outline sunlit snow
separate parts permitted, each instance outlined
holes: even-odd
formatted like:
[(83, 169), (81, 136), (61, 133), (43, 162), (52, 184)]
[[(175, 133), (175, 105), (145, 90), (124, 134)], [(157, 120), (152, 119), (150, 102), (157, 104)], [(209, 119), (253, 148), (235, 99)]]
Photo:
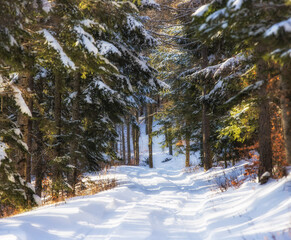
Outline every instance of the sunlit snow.
[[(119, 187), (90, 196), (74, 198), (66, 202), (44, 207), (16, 216), (0, 220), (0, 240), (22, 240), (26, 239), (33, 240), (106, 240), (221, 240), (261, 240), (268, 239), (285, 240), (290, 239), (291, 215), (290, 211), (291, 205), (291, 175), (280, 180), (272, 180), (265, 185), (260, 185), (254, 181), (247, 181), (238, 189), (230, 188), (225, 192), (220, 192), (217, 187), (217, 181), (224, 176), (230, 176), (234, 174), (243, 177), (244, 166), (247, 162), (242, 161), (235, 166), (224, 169), (220, 167), (215, 167), (206, 173), (199, 166), (192, 170), (184, 170), (185, 156), (181, 154), (169, 155), (167, 149), (162, 149), (159, 143), (163, 140), (163, 136), (153, 138), (154, 163), (155, 169), (150, 169), (145, 166), (122, 166), (111, 169), (109, 174), (105, 177), (118, 179)], [(148, 137), (142, 124), (140, 141), (142, 162), (148, 157), (147, 141)], [(191, 155), (191, 164), (195, 165), (199, 164), (198, 153)], [(160, 128), (155, 125), (154, 130)], [(91, 175), (92, 179), (97, 176)]]

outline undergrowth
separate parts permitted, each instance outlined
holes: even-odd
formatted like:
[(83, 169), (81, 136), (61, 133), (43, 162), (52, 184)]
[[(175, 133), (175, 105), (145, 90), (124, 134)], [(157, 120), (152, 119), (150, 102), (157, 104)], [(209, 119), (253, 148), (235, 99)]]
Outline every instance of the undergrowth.
[[(42, 202), (40, 206), (52, 204), (58, 204), (67, 200), (74, 197), (81, 196), (93, 195), (98, 193), (104, 191), (114, 188), (119, 185), (115, 178), (101, 178), (97, 180), (91, 180), (90, 177), (82, 177), (75, 186), (75, 190), (74, 194), (70, 191), (64, 190), (60, 190), (59, 195), (58, 193), (59, 198), (52, 198), (52, 180), (48, 177), (43, 180)], [(32, 209), (26, 209), (18, 208), (14, 206), (6, 204), (1, 203), (0, 208), (0, 218), (9, 217), (18, 214), (31, 210)]]

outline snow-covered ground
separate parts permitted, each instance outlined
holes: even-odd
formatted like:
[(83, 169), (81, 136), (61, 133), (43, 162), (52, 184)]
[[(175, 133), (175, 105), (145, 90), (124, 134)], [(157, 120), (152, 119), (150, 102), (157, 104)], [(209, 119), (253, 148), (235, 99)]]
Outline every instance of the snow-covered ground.
[[(0, 220), (0, 240), (79, 240), (137, 240), (141, 239), (156, 240), (183, 240), (220, 240), (224, 239), (235, 240), (262, 240), (269, 239), (284, 240), (291, 239), (291, 175), (278, 181), (272, 180), (265, 185), (260, 185), (254, 182), (246, 182), (238, 189), (229, 188), (226, 192), (219, 192), (216, 183), (219, 178), (232, 173), (233, 168), (224, 169), (218, 168), (205, 172), (201, 169), (190, 172), (184, 170), (184, 155), (175, 156), (170, 162), (162, 163), (169, 155), (161, 150), (157, 143), (162, 139), (156, 138), (154, 142), (154, 170), (147, 167), (123, 166), (111, 170), (109, 174), (119, 180), (119, 187), (92, 196), (78, 197), (57, 205), (45, 206), (20, 215)], [(146, 136), (142, 135), (141, 141), (143, 158), (147, 155), (146, 148)], [(244, 162), (236, 165), (235, 172), (242, 171)], [(197, 163), (197, 156), (191, 155), (191, 163)]]

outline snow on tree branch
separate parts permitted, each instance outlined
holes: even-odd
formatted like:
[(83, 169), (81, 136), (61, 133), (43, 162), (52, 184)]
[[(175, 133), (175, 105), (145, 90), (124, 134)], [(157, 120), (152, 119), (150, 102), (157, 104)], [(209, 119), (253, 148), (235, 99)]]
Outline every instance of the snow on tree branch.
[(202, 6), (197, 9), (192, 15), (192, 17), (200, 17), (202, 16), (208, 11), (210, 4), (206, 4)]
[(141, 5), (144, 7), (158, 8), (161, 6), (154, 0), (141, 0)]
[(20, 109), (22, 113), (26, 114), (31, 117), (32, 117), (32, 114), (30, 110), (24, 100), (22, 96), (22, 94), (18, 87), (14, 86), (16, 85), (11, 85), (11, 87), (14, 93), (14, 98), (17, 105)]
[(267, 30), (264, 35), (266, 37), (273, 35), (278, 35), (280, 29), (282, 29), (286, 32), (291, 32), (291, 18), (289, 18), (289, 19), (275, 24), (268, 29)]
[[(216, 78), (224, 74), (227, 74), (234, 70), (239, 65), (244, 62), (249, 60), (252, 56), (245, 56), (245, 55), (241, 53), (237, 55), (228, 59), (223, 62), (216, 65), (206, 67), (206, 68), (200, 70), (193, 73), (191, 72), (196, 69), (191, 70), (187, 70), (190, 72), (187, 73), (191, 73), (193, 74), (187, 76), (187, 77), (191, 79), (206, 78), (207, 78), (211, 77)], [(186, 76), (187, 71), (183, 73), (183, 76)]]
[(47, 41), (50, 46), (56, 50), (59, 54), (64, 66), (65, 66), (74, 70), (76, 70), (76, 67), (74, 63), (66, 54), (63, 50), (63, 49), (58, 42), (52, 35), (48, 30), (44, 29), (38, 32), (41, 34), (43, 34)]
[(98, 49), (96, 47), (96, 43), (93, 37), (93, 36), (88, 33), (80, 26), (75, 26), (74, 29), (77, 33), (79, 37), (79, 41), (81, 42), (82, 46), (84, 46), (87, 50), (95, 55), (99, 54), (98, 53)]
[(236, 11), (240, 9), (242, 5), (245, 1), (246, 0), (229, 0), (227, 4), (227, 7), (230, 8), (231, 8)]

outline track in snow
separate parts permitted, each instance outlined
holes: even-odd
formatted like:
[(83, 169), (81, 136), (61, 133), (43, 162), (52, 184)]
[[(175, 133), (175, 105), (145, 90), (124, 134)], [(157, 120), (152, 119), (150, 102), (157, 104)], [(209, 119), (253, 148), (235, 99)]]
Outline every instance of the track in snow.
[(273, 234), (278, 240), (291, 238), (288, 232), (291, 202), (290, 191), (286, 187), (290, 183), (290, 179), (270, 183), (268, 189), (264, 189), (256, 184), (248, 183), (239, 190), (230, 190), (224, 193), (216, 193), (212, 190), (211, 172), (186, 173), (180, 170), (149, 169), (141, 167), (122, 166), (111, 172), (120, 180), (120, 184), (117, 188), (92, 196), (75, 198), (64, 204), (48, 206), (14, 217), (0, 220), (0, 240), (7, 240), (146, 240), (209, 240), (226, 239), (230, 240), (257, 239), (272, 239)]
[(197, 197), (197, 193), (201, 194), (206, 187), (200, 188), (192, 178), (187, 178), (181, 171), (165, 170), (149, 170), (145, 168), (137, 167), (119, 167), (117, 177), (122, 178), (122, 182), (118, 188), (93, 196), (71, 200), (66, 204), (62, 204), (55, 206), (44, 207), (28, 213), (12, 218), (4, 219), (0, 226), (0, 239), (39, 240), (40, 238), (46, 240), (76, 239), (83, 240), (105, 240), (124, 239), (128, 240), (149, 239), (203, 239), (197, 230), (198, 224), (201, 220), (199, 211), (201, 207), (199, 199), (203, 196)]

